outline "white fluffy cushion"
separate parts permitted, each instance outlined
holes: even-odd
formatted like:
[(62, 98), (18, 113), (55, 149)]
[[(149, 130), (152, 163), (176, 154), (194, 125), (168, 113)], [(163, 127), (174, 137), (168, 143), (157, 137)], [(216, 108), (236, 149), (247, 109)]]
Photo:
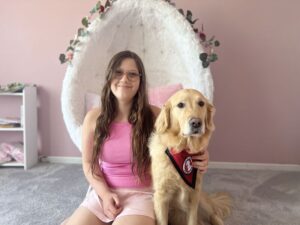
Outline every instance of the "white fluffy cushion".
[(101, 106), (100, 105), (100, 95), (93, 93), (86, 93), (85, 96), (85, 114), (90, 110), (93, 108)]

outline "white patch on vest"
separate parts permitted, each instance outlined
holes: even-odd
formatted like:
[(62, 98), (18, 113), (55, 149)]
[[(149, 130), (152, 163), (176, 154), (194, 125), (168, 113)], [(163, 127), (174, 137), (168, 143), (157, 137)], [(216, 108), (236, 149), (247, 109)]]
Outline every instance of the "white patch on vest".
[(192, 171), (192, 167), (193, 169), (192, 164), (192, 159), (190, 156), (186, 158), (183, 164), (183, 170), (185, 174), (190, 174)]

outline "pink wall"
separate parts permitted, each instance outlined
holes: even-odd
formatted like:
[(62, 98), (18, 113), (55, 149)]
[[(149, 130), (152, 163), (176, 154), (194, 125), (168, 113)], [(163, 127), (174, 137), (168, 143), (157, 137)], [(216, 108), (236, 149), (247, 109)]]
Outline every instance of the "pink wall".
[[(300, 106), (298, 97), (300, 92), (300, 65), (297, 61), (300, 57), (300, 31), (298, 22), (300, 18), (298, 11), (300, 7), (300, 2), (296, 0), (283, 1), (263, 0), (246, 1), (220, 0), (177, 0), (176, 5), (185, 9), (192, 9), (194, 16), (199, 19), (198, 26), (204, 22), (207, 33), (215, 34), (221, 42), (221, 47), (217, 48), (220, 60), (211, 67), (215, 84), (215, 103), (217, 110), (215, 121), (217, 128), (210, 149), (212, 161), (219, 161), (279, 163), (300, 163), (300, 119)], [(2, 44), (0, 55), (0, 84), (16, 81), (34, 83), (38, 85), (39, 104), (38, 117), (41, 151), (43, 155), (52, 156), (76, 156), (80, 155), (70, 140), (63, 121), (60, 106), (60, 97), (62, 81), (65, 73), (66, 65), (60, 65), (58, 61), (58, 54), (67, 47), (67, 43), (74, 35), (79, 26), (82, 17), (88, 15), (89, 11), (96, 1), (39, 1), (35, 0), (21, 1), (11, 0), (1, 4), (0, 11), (0, 40)]]

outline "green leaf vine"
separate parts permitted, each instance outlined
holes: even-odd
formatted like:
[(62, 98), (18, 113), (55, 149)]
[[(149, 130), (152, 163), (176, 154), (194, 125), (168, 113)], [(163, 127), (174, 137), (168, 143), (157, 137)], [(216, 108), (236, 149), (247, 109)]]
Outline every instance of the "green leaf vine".
[[(59, 59), (62, 64), (67, 62), (71, 63), (72, 60), (77, 47), (80, 43), (80, 38), (88, 35), (88, 28), (96, 15), (101, 19), (105, 16), (106, 12), (110, 9), (112, 5), (116, 0), (106, 0), (105, 5), (101, 4), (101, 1), (98, 1), (94, 7), (89, 11), (90, 15), (82, 18), (81, 23), (83, 27), (80, 27), (77, 31), (77, 33), (73, 39), (69, 41), (69, 45), (66, 50), (66, 52), (59, 55)], [(220, 47), (220, 41), (216, 40), (214, 36), (208, 39), (204, 31), (203, 24), (200, 31), (196, 28), (194, 26), (198, 19), (194, 19), (191, 10), (187, 10), (185, 14), (184, 9), (177, 9), (186, 19), (190, 24), (195, 33), (199, 36), (200, 42), (204, 48), (204, 52), (198, 55), (200, 60), (201, 60), (203, 68), (207, 68), (212, 63), (218, 60), (218, 55), (214, 52), (214, 47)], [(169, 0), (162, 0), (167, 2), (174, 7), (176, 7), (174, 3)]]

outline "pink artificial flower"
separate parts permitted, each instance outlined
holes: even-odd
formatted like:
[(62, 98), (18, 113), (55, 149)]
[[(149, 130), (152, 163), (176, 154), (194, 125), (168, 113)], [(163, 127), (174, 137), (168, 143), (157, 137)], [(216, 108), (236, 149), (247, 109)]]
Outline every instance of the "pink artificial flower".
[(199, 36), (201, 40), (202, 41), (206, 41), (206, 36), (202, 31), (201, 33), (200, 31)]
[(66, 54), (66, 56), (67, 60), (71, 61), (73, 58), (73, 51), (68, 51)]
[(103, 5), (101, 5), (99, 11), (100, 13), (104, 12), (105, 9)]

